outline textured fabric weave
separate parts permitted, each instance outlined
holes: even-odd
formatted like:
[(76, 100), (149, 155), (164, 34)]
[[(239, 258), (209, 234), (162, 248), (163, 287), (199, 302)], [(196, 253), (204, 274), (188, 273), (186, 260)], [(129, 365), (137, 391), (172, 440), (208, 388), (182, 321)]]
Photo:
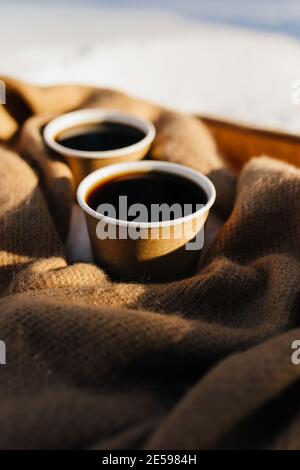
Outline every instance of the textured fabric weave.
[[(291, 343), (299, 338), (300, 278), (300, 170), (268, 157), (253, 158), (237, 177), (230, 171), (230, 163), (223, 160), (206, 128), (198, 120), (126, 96), (118, 92), (78, 86), (37, 87), (4, 78), (7, 85), (7, 103), (0, 110), (0, 337), (7, 344), (7, 364), (0, 367), (0, 449), (61, 448), (135, 449), (300, 448), (299, 394), (300, 390), (300, 367), (291, 363)], [(89, 263), (68, 264), (65, 254), (65, 244), (74, 192), (70, 170), (44, 147), (41, 135), (42, 126), (56, 114), (81, 107), (102, 107), (117, 108), (151, 119), (157, 128), (157, 136), (152, 151), (152, 158), (182, 163), (202, 171), (214, 181), (217, 191), (217, 200), (208, 222), (220, 229), (202, 258), (198, 273), (188, 279), (166, 284), (121, 284), (110, 279), (101, 268)]]

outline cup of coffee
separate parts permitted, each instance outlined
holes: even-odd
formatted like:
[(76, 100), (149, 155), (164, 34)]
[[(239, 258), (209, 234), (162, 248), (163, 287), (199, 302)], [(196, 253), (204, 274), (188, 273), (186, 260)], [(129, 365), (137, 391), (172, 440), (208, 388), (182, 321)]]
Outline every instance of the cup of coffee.
[(119, 111), (99, 109), (83, 109), (62, 115), (54, 119), (45, 126), (43, 135), (46, 143), (52, 150), (65, 158), (71, 169), (76, 187), (84, 177), (93, 171), (104, 166), (121, 162), (141, 160), (147, 153), (155, 136), (155, 128), (151, 122)]
[(190, 168), (177, 164), (149, 160), (145, 161), (115, 164), (95, 171), (87, 176), (80, 184), (77, 191), (77, 200), (85, 215), (95, 261), (114, 278), (126, 281), (141, 281), (162, 282), (177, 279), (191, 275), (196, 267), (204, 240), (204, 224), (216, 195), (213, 183), (204, 175)]

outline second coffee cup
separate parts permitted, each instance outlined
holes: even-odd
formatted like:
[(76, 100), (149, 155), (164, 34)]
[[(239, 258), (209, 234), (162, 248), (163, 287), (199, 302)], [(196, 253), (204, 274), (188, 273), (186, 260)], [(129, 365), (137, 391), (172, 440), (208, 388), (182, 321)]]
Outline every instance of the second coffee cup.
[(55, 152), (64, 157), (70, 167), (74, 177), (76, 187), (84, 177), (95, 170), (111, 164), (141, 160), (148, 152), (155, 136), (155, 128), (151, 122), (119, 111), (104, 109), (83, 109), (59, 116), (48, 123), (44, 130), (44, 139), (47, 145)]

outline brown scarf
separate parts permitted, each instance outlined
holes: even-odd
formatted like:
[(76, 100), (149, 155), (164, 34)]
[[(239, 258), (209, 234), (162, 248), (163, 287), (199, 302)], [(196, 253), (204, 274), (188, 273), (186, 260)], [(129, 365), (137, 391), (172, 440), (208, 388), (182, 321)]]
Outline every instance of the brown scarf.
[[(199, 120), (140, 101), (115, 91), (79, 86), (36, 87), (6, 78), (7, 102), (0, 111), (0, 339), (6, 342), (8, 364), (0, 366), (0, 448), (80, 448), (117, 449), (146, 448), (169, 449), (246, 448), (300, 448), (299, 394), (300, 388), (300, 367), (291, 363), (292, 341), (300, 339), (299, 320), (300, 284), (300, 171), (292, 166), (267, 157), (255, 158), (245, 165), (237, 179), (219, 154), (210, 133)], [(182, 163), (200, 170), (214, 180), (218, 197), (207, 226), (209, 248), (203, 256), (198, 274), (188, 279), (166, 284), (126, 284), (113, 282), (100, 267), (88, 263), (68, 264), (64, 246), (73, 198), (72, 178), (68, 167), (48, 152), (41, 137), (41, 128), (53, 115), (81, 107), (102, 107), (117, 108), (151, 119), (157, 128), (157, 137), (152, 150), (152, 158)]]

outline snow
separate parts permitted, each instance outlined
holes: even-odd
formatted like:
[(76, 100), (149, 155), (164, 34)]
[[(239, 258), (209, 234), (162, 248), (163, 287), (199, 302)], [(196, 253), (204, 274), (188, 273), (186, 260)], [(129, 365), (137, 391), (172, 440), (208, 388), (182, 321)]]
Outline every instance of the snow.
[[(238, 11), (236, 0), (229, 0), (230, 8), (221, 7), (220, 1), (194, 3), (195, 17), (187, 1), (187, 15), (178, 14), (180, 9), (159, 10), (159, 2), (155, 1), (150, 8), (137, 8), (134, 1), (130, 8), (123, 8), (119, 2), (102, 4), (91, 1), (84, 6), (79, 2), (57, 4), (18, 2), (14, 0), (10, 4), (0, 2), (1, 25), (0, 40), (1, 73), (43, 84), (67, 82), (77, 82), (121, 89), (131, 94), (189, 112), (201, 113), (239, 120), (258, 125), (300, 132), (300, 105), (293, 104), (291, 100), (293, 82), (300, 79), (300, 42), (295, 38), (273, 33), (257, 31), (225, 25), (200, 22), (198, 16), (211, 19), (215, 4), (215, 20), (229, 19), (229, 12)], [(272, 10), (263, 2), (261, 21), (277, 24), (282, 6)], [(258, 3), (254, 0), (252, 10), (246, 9), (247, 19), (257, 19)], [(288, 11), (297, 18), (297, 5), (290, 0)], [(232, 13), (233, 20), (238, 15)]]

